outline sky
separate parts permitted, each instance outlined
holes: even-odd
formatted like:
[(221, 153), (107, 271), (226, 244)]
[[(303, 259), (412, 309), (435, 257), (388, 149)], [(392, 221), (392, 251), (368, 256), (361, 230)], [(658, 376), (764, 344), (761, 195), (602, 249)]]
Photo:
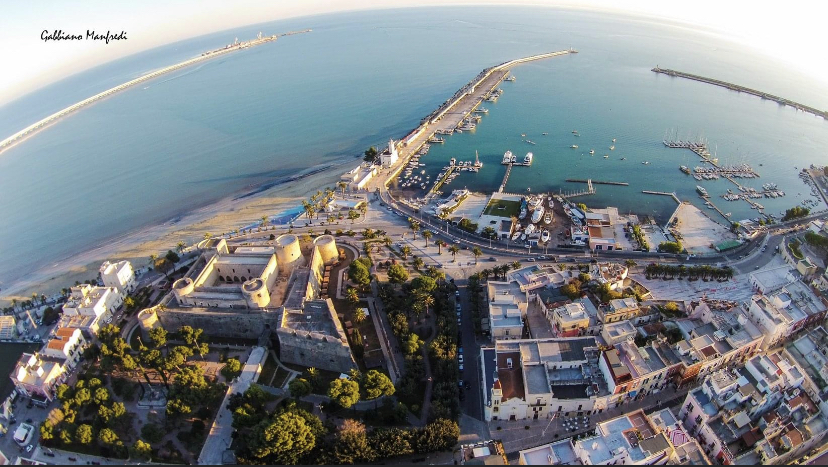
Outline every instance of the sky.
[[(769, 3), (761, 2), (710, 0), (564, 0), (277, 0), (118, 0), (85, 0), (81, 2), (66, 0), (40, 0), (36, 2), (6, 2), (0, 15), (0, 61), (4, 66), (4, 72), (0, 74), (0, 106), (60, 79), (107, 62), (176, 41), (246, 25), (309, 15), (355, 10), (445, 5), (531, 5), (603, 11), (666, 19), (690, 25), (701, 26), (730, 40), (755, 49), (823, 82), (828, 84), (828, 61), (824, 57), (824, 19), (828, 6), (812, 0), (792, 0)], [(89, 29), (117, 32), (126, 31), (128, 40), (108, 43), (95, 41), (42, 41), (41, 34), (44, 30), (53, 31), (58, 29), (68, 33), (83, 34)]]

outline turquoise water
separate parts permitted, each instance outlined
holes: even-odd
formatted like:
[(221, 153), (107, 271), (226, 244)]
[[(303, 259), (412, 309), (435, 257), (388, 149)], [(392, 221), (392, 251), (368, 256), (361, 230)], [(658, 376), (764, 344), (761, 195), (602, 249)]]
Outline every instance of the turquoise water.
[[(517, 57), (574, 47), (582, 53), (515, 67), (516, 82), (501, 85), (505, 92), (473, 134), (454, 135), (422, 160), (434, 174), (451, 156), (469, 160), (478, 149), (485, 166), (479, 174), (463, 173), (450, 187), (496, 190), (504, 169), (499, 163), (506, 148), (521, 156), (531, 150), (536, 157), (532, 168), (516, 167), (506, 188), (512, 192), (573, 190), (580, 186), (562, 181), (569, 177), (630, 182), (630, 187), (597, 186), (597, 195), (580, 199), (590, 205), (616, 205), (621, 209), (665, 218), (675, 205), (670, 198), (640, 194), (641, 190), (675, 191), (683, 198), (694, 199), (696, 181), (678, 172), (678, 164), (696, 166), (697, 157), (688, 151), (664, 148), (661, 142), (666, 130), (677, 127), (686, 136), (702, 133), (716, 146), (721, 163), (749, 162), (764, 176), (754, 186), (773, 181), (790, 195), (782, 200), (759, 200), (773, 213), (796, 204), (796, 192), (808, 192), (793, 168), (826, 161), (822, 150), (828, 146), (828, 122), (766, 101), (695, 82), (656, 75), (649, 70), (657, 65), (732, 81), (822, 108), (828, 108), (826, 88), (778, 64), (708, 34), (628, 17), (529, 7), (479, 7), (390, 10), (321, 16), (270, 23), (209, 35), (129, 57), (72, 77), (0, 108), (0, 134), (6, 135), (72, 103), (157, 68), (239, 39), (309, 27), (315, 31), (235, 53), (122, 92), (70, 116), (0, 156), (0, 242), (4, 247), (0, 270), (0, 288), (35, 270), (141, 227), (171, 220), (192, 209), (321, 164), (336, 163), (348, 169), (366, 146), (404, 135), (425, 116), (483, 68)], [(718, 203), (736, 219), (755, 214), (745, 204), (722, 201)], [(723, 180), (703, 183), (713, 195), (724, 193), (729, 184)], [(573, 129), (580, 131), (579, 150), (571, 150)], [(522, 143), (521, 132), (538, 145)], [(617, 138), (615, 151), (607, 151), (612, 138)], [(579, 156), (594, 147), (596, 156)]]

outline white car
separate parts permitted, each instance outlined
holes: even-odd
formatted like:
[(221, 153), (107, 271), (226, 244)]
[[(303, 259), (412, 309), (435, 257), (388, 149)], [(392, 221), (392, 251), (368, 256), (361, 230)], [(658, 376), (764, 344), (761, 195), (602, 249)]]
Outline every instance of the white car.
[(34, 449), (34, 445), (32, 444), (31, 444), (26, 447), (26, 452), (29, 453)]
[(459, 354), (458, 357), (458, 361), (461, 365), (462, 364), (464, 363), (464, 359), (462, 354)]

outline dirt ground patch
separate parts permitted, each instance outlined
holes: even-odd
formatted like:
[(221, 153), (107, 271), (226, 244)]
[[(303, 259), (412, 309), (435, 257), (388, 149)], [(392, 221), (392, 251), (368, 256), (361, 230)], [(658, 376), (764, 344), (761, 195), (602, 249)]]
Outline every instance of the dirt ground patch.
[(711, 244), (715, 245), (727, 240), (731, 240), (736, 238), (734, 234), (726, 227), (714, 221), (698, 208), (688, 203), (683, 203), (678, 209), (676, 216), (675, 230), (680, 234), (682, 245), (691, 253), (712, 253), (716, 251), (711, 247)]

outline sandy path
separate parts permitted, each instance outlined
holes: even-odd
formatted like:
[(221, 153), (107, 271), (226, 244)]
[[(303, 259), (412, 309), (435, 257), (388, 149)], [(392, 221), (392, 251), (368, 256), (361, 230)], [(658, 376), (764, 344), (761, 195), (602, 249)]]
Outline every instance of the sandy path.
[(129, 259), (136, 269), (148, 265), (149, 255), (172, 249), (181, 241), (189, 244), (202, 239), (205, 231), (216, 235), (243, 227), (260, 219), (262, 215), (274, 215), (301, 204), (301, 200), (315, 192), (335, 185), (343, 171), (343, 167), (338, 165), (299, 179), (273, 186), (249, 196), (241, 197), (237, 194), (191, 212), (178, 219), (140, 229), (38, 270), (34, 273), (9, 284), (4, 289), (0, 298), (0, 306), (9, 306), (12, 298), (23, 300), (30, 299), (33, 292), (49, 296), (59, 292), (62, 288), (72, 286), (75, 282), (95, 278), (101, 262), (107, 259)]

